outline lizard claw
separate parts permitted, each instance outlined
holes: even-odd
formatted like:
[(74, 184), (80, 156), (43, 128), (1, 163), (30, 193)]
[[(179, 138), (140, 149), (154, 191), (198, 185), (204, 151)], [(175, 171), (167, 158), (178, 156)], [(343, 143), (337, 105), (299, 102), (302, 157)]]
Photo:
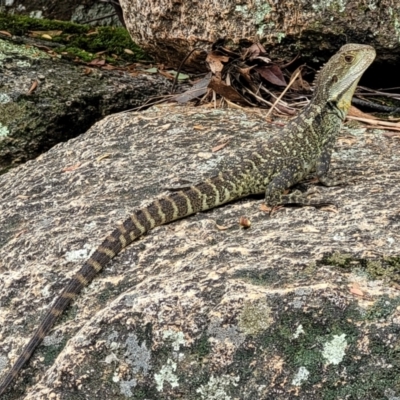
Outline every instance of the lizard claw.
[(281, 209), (283, 208), (283, 205), (275, 205), (277, 206), (272, 206), (270, 209), (269, 213), (269, 217), (271, 217), (275, 214)]

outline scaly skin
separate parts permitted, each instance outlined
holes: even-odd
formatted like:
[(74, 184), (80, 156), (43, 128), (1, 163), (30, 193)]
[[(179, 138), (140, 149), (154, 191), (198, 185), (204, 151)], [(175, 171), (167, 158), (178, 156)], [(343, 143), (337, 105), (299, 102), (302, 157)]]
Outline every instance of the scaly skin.
[(58, 318), (85, 286), (124, 248), (139, 237), (153, 228), (252, 194), (265, 193), (265, 203), (270, 206), (298, 201), (298, 197), (291, 195), (282, 196), (283, 191), (303, 179), (312, 171), (316, 171), (316, 175), (322, 183), (329, 186), (336, 183), (327, 177), (332, 150), (337, 136), (349, 108), (354, 91), (361, 76), (375, 58), (375, 49), (366, 45), (349, 44), (342, 47), (327, 63), (317, 75), (315, 91), (310, 104), (275, 137), (259, 146), (258, 150), (245, 156), (236, 168), (219, 174), (199, 184), (155, 200), (145, 207), (137, 210), (108, 236), (70, 281), (49, 310), (17, 360), (6, 375), (0, 385), (0, 395), (4, 394), (34, 351), (51, 329)]

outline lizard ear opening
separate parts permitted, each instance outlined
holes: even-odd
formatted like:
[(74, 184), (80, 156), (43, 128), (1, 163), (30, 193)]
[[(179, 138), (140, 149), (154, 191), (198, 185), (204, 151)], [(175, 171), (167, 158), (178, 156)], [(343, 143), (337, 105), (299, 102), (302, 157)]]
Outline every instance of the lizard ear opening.
[(338, 78), (337, 75), (333, 75), (331, 79), (331, 82), (334, 84), (338, 82)]

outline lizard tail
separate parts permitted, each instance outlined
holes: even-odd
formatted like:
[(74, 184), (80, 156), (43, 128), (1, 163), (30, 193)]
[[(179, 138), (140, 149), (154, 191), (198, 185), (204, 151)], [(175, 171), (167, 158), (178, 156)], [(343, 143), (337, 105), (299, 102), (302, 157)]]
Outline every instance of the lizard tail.
[(173, 221), (232, 200), (231, 192), (215, 185), (215, 179), (220, 184), (225, 180), (220, 176), (206, 181), (200, 184), (160, 198), (154, 201), (147, 206), (137, 210), (111, 233), (95, 251), (70, 281), (47, 312), (32, 337), (15, 363), (0, 384), (0, 396), (4, 393), (18, 374), (21, 369), (30, 358), (35, 350), (54, 325), (57, 319), (75, 298), (109, 262), (113, 258), (132, 242), (153, 228)]

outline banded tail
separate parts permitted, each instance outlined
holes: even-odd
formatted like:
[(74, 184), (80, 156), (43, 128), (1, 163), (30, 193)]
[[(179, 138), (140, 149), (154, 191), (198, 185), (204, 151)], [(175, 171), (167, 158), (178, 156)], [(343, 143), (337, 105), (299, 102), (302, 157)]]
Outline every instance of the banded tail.
[(220, 174), (199, 184), (153, 201), (149, 205), (137, 210), (107, 237), (70, 281), (48, 311), (31, 339), (25, 347), (22, 353), (0, 384), (0, 395), (4, 394), (7, 389), (16, 377), (21, 369), (30, 358), (37, 347), (49, 332), (58, 318), (75, 298), (109, 262), (113, 258), (132, 242), (153, 228), (193, 214), (197, 212), (209, 209), (243, 196), (242, 192), (244, 185), (230, 174)]

